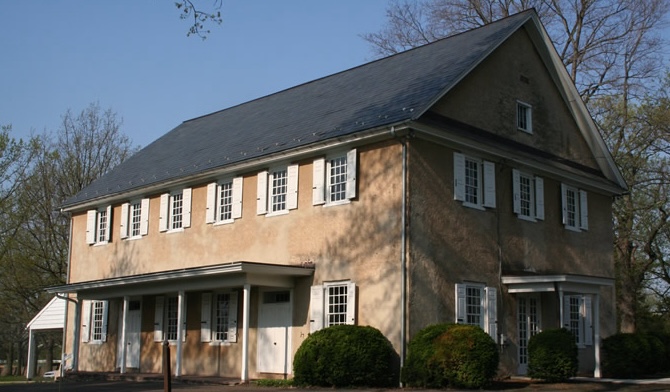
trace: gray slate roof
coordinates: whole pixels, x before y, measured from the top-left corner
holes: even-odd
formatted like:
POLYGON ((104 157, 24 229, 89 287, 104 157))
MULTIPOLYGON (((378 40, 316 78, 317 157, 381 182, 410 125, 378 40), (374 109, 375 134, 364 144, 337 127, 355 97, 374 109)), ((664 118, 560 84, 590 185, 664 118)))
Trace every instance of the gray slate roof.
POLYGON ((63 207, 68 208, 103 197, 135 190, 147 186, 187 177, 278 152, 370 129, 416 119, 427 110, 477 64, 514 32, 536 14, 531 9, 488 25, 285 90, 236 106, 186 121, 144 148, 65 202, 63 207))

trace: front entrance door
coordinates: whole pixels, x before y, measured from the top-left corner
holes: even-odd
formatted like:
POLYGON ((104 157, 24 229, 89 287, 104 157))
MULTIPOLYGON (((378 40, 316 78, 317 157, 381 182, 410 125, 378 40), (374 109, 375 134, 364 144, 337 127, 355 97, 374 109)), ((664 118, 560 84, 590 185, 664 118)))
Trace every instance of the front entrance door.
POLYGON ((519 362, 518 373, 521 375, 526 375, 528 370, 528 342, 532 336, 540 332, 540 297, 532 294, 527 296, 517 296, 518 335, 518 364, 519 362))
POLYGON ((258 329, 258 358, 257 365, 259 373, 266 373, 291 374, 291 321, 292 317, 291 306, 291 291, 268 291, 261 294, 261 303, 259 308, 258 329))
MULTIPOLYGON (((141 323, 141 300, 130 300, 128 304, 128 310, 126 327, 126 354, 125 358, 126 364, 126 368, 131 368, 138 369, 140 361, 140 345, 141 323)), ((120 358, 121 360, 121 344, 119 344, 117 367, 121 367, 120 358)), ((122 329, 122 313, 121 311, 120 323, 119 324, 122 329)), ((119 334, 119 342, 121 338, 121 334, 119 334)))

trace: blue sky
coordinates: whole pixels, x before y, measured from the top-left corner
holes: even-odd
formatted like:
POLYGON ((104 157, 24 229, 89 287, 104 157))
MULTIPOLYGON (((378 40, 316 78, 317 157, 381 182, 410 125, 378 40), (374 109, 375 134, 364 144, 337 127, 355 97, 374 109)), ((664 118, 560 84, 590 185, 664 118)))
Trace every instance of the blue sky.
MULTIPOLYGON (((57 131, 63 113, 70 107, 76 114, 93 102, 98 102, 103 109, 112 108, 123 120, 122 130, 138 145, 145 146, 185 120, 213 112, 361 64, 373 58, 372 51, 359 34, 377 31, 384 23, 387 0, 348 0, 326 1, 302 0, 246 0, 224 1, 222 10, 224 20, 222 26, 212 26, 212 32, 206 40, 185 36, 190 23, 179 19, 179 12, 170 0, 101 1, 81 0, 0 0, 0 125, 13 124, 13 137, 23 137, 46 130, 57 131)), ((201 4, 209 6, 214 0, 200 0, 201 4)))

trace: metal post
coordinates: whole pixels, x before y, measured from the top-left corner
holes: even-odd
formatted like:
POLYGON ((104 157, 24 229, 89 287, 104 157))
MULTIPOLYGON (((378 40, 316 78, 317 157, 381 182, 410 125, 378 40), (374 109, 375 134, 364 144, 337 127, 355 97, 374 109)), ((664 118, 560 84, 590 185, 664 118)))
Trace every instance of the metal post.
POLYGON ((164 392, 172 392, 171 385, 171 374, 170 363, 171 365, 170 356, 170 352, 169 343, 166 339, 163 343, 163 365, 164 387, 164 392))

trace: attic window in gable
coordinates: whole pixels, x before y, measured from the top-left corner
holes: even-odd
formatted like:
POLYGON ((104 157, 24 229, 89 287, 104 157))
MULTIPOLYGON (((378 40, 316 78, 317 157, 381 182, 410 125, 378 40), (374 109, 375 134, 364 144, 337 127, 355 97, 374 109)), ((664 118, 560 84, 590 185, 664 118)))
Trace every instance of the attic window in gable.
POLYGON ((528 104, 524 103, 520 101, 517 101, 517 129, 524 132, 532 134, 532 107, 528 104))

